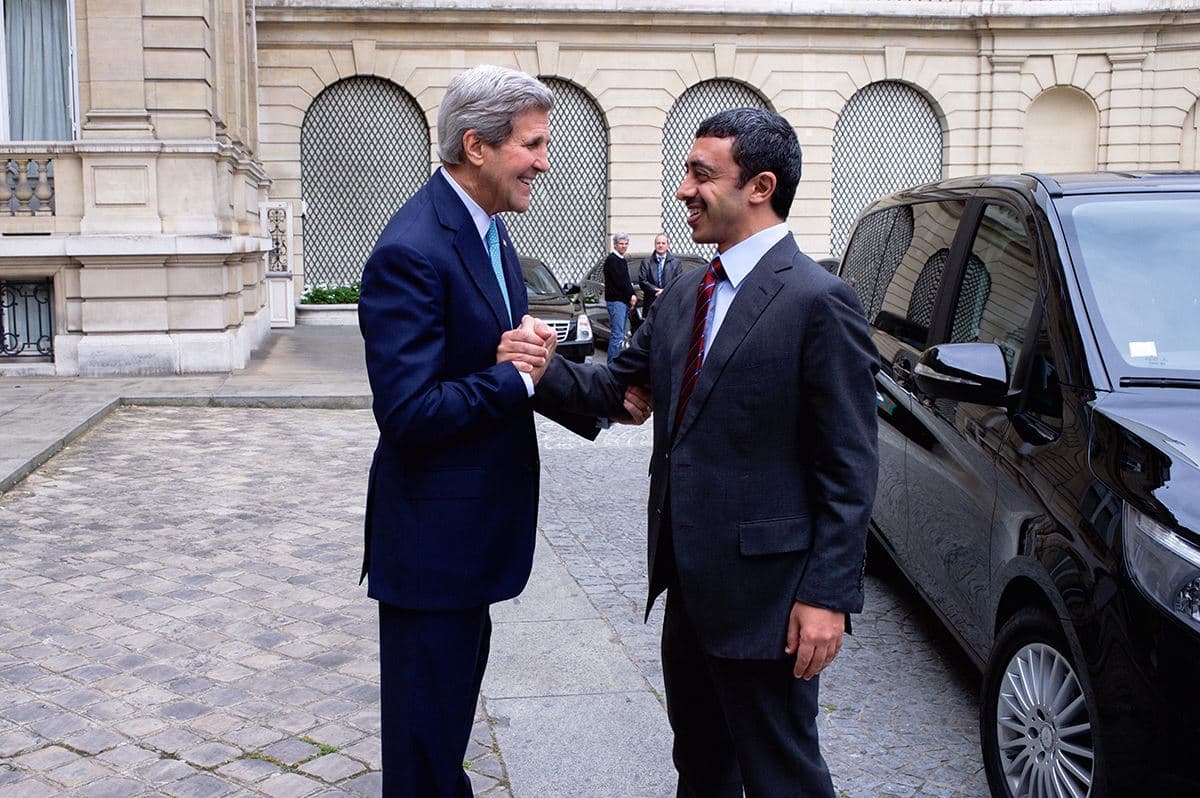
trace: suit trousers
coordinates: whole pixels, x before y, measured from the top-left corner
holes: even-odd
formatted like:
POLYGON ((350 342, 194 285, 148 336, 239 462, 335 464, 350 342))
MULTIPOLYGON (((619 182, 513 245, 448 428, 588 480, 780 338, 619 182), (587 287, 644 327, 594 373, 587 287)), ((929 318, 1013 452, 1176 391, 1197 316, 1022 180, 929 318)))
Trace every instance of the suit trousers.
POLYGON ((677 583, 668 589, 662 640, 662 658, 669 720, 674 733, 673 759, 679 776, 677 798, 743 798, 773 798, 833 798, 834 792, 828 769, 820 751, 816 723, 819 676, 805 682, 792 676, 794 660, 788 656, 775 660, 735 660, 710 656, 700 646, 677 583))
POLYGON ((491 623, 488 606, 463 610, 431 611, 404 609, 380 602, 381 726, 383 797, 388 798, 469 798, 473 793, 463 765, 490 647, 491 623))

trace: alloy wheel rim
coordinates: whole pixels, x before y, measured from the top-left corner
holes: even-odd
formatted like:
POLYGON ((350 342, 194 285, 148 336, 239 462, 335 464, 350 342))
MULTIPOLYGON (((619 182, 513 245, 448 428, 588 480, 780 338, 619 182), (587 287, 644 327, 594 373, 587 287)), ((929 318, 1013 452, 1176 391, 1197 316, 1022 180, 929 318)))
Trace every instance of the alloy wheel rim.
POLYGON ((1051 645, 1036 643, 1024 646, 1010 659, 1001 682, 996 708, 997 740, 1001 766, 1009 792, 1015 798, 1085 798, 1090 795, 1095 763, 1094 745, 1089 714, 1080 682, 1067 659, 1051 645))

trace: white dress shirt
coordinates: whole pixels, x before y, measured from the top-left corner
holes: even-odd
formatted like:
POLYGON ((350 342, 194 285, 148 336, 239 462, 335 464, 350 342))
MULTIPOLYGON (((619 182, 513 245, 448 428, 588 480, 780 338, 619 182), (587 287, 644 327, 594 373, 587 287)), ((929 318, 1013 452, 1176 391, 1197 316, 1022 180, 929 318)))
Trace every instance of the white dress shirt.
POLYGON ((769 250, 791 232, 783 222, 758 232, 730 248, 727 252, 717 252, 727 278, 716 283, 714 298, 710 308, 704 344, 704 357, 706 358, 713 342, 741 284, 758 262, 769 250))

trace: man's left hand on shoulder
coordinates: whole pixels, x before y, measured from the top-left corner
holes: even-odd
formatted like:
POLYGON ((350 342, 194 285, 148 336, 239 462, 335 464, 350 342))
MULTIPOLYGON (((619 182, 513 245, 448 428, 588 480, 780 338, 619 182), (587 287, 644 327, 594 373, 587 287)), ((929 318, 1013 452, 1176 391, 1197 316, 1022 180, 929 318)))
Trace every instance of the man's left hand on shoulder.
POLYGON ((821 672, 839 653, 843 639, 845 627, 845 613, 795 601, 789 617, 785 653, 796 657, 793 673, 796 678, 810 679, 821 672))

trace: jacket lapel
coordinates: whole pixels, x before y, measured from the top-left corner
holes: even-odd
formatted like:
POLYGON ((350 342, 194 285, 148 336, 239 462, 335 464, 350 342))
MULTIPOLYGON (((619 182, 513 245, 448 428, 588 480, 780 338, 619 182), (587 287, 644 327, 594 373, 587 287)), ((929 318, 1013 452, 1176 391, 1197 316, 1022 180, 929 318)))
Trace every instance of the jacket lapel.
MULTIPOLYGON (((792 253, 787 249, 797 249, 789 234, 765 255, 746 277, 737 292, 712 343, 676 435, 677 440, 683 436, 701 411, 716 382, 751 330, 783 286, 776 272, 791 267, 792 253)), ((678 400, 678 390, 682 380, 685 352, 679 357, 678 374, 673 370, 673 385, 675 393, 672 403, 672 413, 678 400)), ((683 346, 690 346, 690 339, 683 346)))
MULTIPOLYGON (((667 417, 669 426, 674 424, 688 351, 691 344, 691 332, 697 289, 705 273, 705 269, 697 269, 679 277, 679 284, 675 290, 683 292, 684 298, 675 308, 675 318, 671 319, 664 318, 665 307, 659 309, 655 331, 664 327, 675 332, 670 341, 667 354, 670 371, 670 404, 667 417)), ((690 406, 694 400, 695 391, 689 402, 690 406)), ((679 431, 673 430, 677 440, 679 431)), ((688 415, 692 415, 689 407, 688 415)))
MULTIPOLYGON (((501 330, 512 329, 511 321, 504 321, 507 314, 501 292, 493 271, 487 250, 469 213, 461 200, 439 171, 431 180, 434 207, 443 226, 453 232, 453 245, 467 274, 490 306, 501 330)), ((506 262, 502 245, 502 264, 506 262)), ((507 238, 502 232, 502 241, 507 238)))

